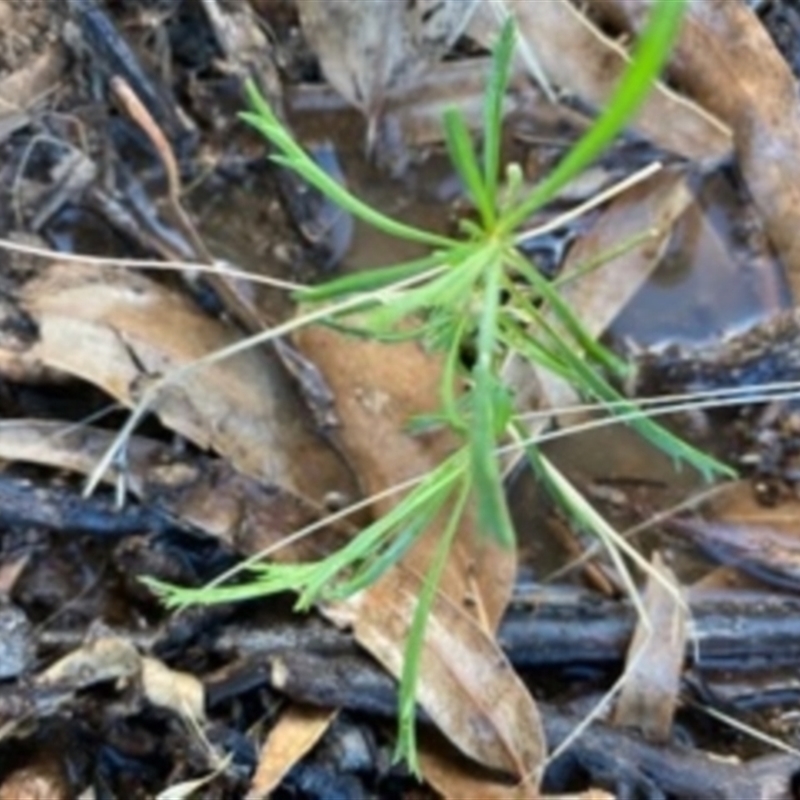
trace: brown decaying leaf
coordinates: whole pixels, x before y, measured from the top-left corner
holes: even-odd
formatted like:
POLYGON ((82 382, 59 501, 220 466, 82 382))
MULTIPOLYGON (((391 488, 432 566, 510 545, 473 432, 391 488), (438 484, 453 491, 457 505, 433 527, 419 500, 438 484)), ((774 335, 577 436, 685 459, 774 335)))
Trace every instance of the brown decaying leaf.
MULTIPOLYGON (((727 124, 733 131, 737 158, 749 190, 761 214, 769 237, 788 270, 795 297, 800 296, 800 239, 797 235, 800 186, 800 102, 792 72, 753 11, 746 4, 719 0, 695 0, 690 3, 677 44, 670 58, 669 72, 695 101, 727 124)), ((648 4, 635 0, 590 0, 591 6, 616 24, 639 30, 645 22, 648 4)))
MULTIPOLYGON (((182 296, 138 273, 56 261, 21 288, 18 301, 39 326, 39 339, 25 352, 12 355, 79 377, 99 387, 127 407, 133 408, 149 382, 191 365, 196 360, 237 340, 237 332, 206 316, 182 296)), ((341 487, 341 464, 309 429, 278 362, 261 347, 252 349, 209 366, 185 371, 160 393, 155 409, 163 423, 201 447, 214 449, 242 473, 263 482, 321 498, 327 490, 341 487)))
POLYGON ((0 785, 0 800, 69 800, 75 795, 63 765, 50 753, 45 752, 38 755, 33 762, 5 774, 0 785))
MULTIPOLYGON (((302 329, 294 338, 298 348, 320 368, 336 399, 336 411, 341 423, 340 440, 360 478, 365 495, 373 495, 402 482, 425 474, 454 450, 458 441, 445 430, 414 437, 404 432, 412 417, 435 412, 440 406, 441 358, 426 353, 414 343, 390 345, 343 336, 321 325, 302 329)), ((446 568, 441 590, 456 605, 477 604, 477 617, 487 620, 492 630, 496 626, 510 598, 516 571, 515 556, 476 531, 471 516, 467 515, 457 537, 458 544, 446 568), (476 568, 485 562, 494 565, 491 570, 476 568)), ((424 546, 413 550, 406 562, 421 574, 425 573, 430 553, 424 546)), ((402 494, 376 501, 374 508, 375 515, 384 514, 397 504, 402 494)))
POLYGON ((427 781, 447 800, 461 800, 465 798, 481 798, 481 800, 540 800, 538 789, 530 782, 511 783, 498 780, 495 776, 457 753, 453 753, 453 748, 436 731, 424 731, 420 738, 420 759, 421 767, 427 781))
MULTIPOLYGON (((650 742, 669 742, 675 709, 677 705, 687 637, 687 611, 666 588, 664 584, 650 573, 644 595, 644 606, 648 615, 647 622, 639 620, 628 650, 626 678, 616 703, 613 718, 614 724, 623 727, 632 727, 640 730, 650 742)), ((678 583, 674 574, 664 563, 659 553, 655 552, 652 558, 652 568, 665 580, 677 588, 678 583)))
POLYGON ((42 686, 55 686, 76 691, 103 682, 125 682, 138 678, 145 697, 153 704, 171 711, 199 725, 205 721, 205 691, 201 682, 194 675, 173 670, 154 658, 141 656, 133 645, 125 639, 112 636, 100 636, 61 658, 35 678, 35 684, 42 686))
MULTIPOLYGON (((515 574, 515 556, 475 530, 473 516, 467 515, 461 524, 427 627, 417 699, 455 746, 482 763, 518 776, 537 774, 544 757, 544 739, 535 705, 491 636, 508 601, 515 574)), ((438 409, 442 363, 438 357, 424 352, 415 342, 390 345, 348 337, 320 326, 301 330, 295 339, 300 350, 319 366, 336 396, 341 440, 368 493, 374 493, 430 470, 456 446, 451 433, 444 431, 413 437, 404 432, 411 417, 438 409)), ((371 588, 328 611, 339 621, 350 620, 358 641, 395 676, 401 675, 405 644, 425 573, 436 546, 440 529, 434 524, 402 561, 371 588)), ((386 513, 400 498, 375 503, 375 514, 386 513)))
POLYGON ((246 800, 262 800, 270 795, 293 766, 308 753, 321 738, 337 715, 337 711, 293 704, 284 710, 271 730, 260 752, 257 769, 252 779, 246 800))
MULTIPOLYGON (((651 178, 620 195, 603 211, 587 234, 579 239, 569 252, 561 274, 567 276, 594 261, 602 254, 616 251, 625 243, 647 234, 646 240, 619 253, 595 269, 581 275, 565 285, 562 294, 589 334, 599 337, 658 266, 671 235, 674 223, 685 211, 692 199, 683 170, 663 170, 651 178)), ((517 410, 521 413, 538 408, 564 409, 579 404, 580 398, 569 384, 546 370, 534 366, 514 353, 505 366, 505 381, 514 391, 517 410)), ((528 428, 533 436, 548 422, 545 417, 538 417, 528 428)), ((580 420, 574 413, 564 418, 564 424, 574 424, 580 420)))
POLYGON ((303 30, 312 48, 319 58, 328 81, 349 101, 360 109, 372 121, 381 113, 387 94, 393 90, 407 86, 429 66, 443 57, 467 25, 476 5, 476 0, 416 0, 410 3, 393 0, 328 0, 324 2, 302 2, 297 5, 303 30))
MULTIPOLYGON (((624 48, 603 34, 567 0, 505 0, 505 6, 515 19, 520 34, 529 45, 544 72, 563 89, 600 109, 610 97, 628 60, 624 48)), ((632 127, 664 149, 692 160, 713 160, 723 157, 731 148, 730 130, 707 111, 660 84, 646 99, 632 127)), ((473 18, 468 33, 486 45, 494 35, 499 22, 483 3, 479 11, 473 18)))
POLYGON ((674 519, 670 521, 669 528, 679 534, 690 537, 702 551, 724 564, 735 567, 747 575, 772 585, 796 591, 800 590, 800 530, 798 526, 798 501, 787 501, 774 508, 761 506, 753 499, 751 489, 746 482, 736 482, 715 499, 708 519, 696 518, 674 519))
MULTIPOLYGON (((129 441, 126 454, 125 484, 128 491, 143 502, 152 504, 179 520, 224 541, 246 555, 251 555, 282 541, 287 535, 318 521, 325 513, 323 509, 300 496, 279 487, 262 484, 237 472, 225 462, 193 456, 190 462, 178 459, 167 445, 135 435, 129 441)), ((0 422, 0 458, 8 461, 33 463, 88 475, 112 442, 114 433, 85 426, 68 428, 61 422, 20 419, 0 422)), ((273 557, 296 561, 323 556, 332 544, 329 538, 351 535, 348 527, 340 524, 328 530, 323 528, 313 536, 294 545, 282 547, 273 557)), ((115 479, 114 474, 107 476, 109 481, 115 479)))

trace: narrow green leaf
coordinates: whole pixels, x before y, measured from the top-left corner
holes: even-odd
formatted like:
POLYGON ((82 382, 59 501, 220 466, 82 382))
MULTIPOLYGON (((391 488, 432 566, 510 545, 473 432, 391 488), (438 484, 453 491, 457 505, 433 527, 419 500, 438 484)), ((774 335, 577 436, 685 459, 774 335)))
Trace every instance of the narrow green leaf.
POLYGON ((241 118, 261 132, 278 149, 279 154, 271 156, 272 160, 293 170, 344 210, 390 235, 435 247, 449 247, 456 244, 455 240, 402 223, 379 212, 353 195, 343 186, 325 172, 296 142, 264 101, 253 81, 248 81, 245 90, 254 112, 240 114, 241 118))
POLYGON ((490 229, 495 221, 495 209, 480 171, 472 139, 461 111, 452 107, 444 112, 444 127, 446 143, 451 160, 480 215, 484 228, 490 229))
POLYGON ((470 448, 473 482, 475 490, 479 526, 482 531, 504 545, 510 547, 514 546, 515 536, 506 501, 498 462, 495 452, 498 434, 495 404, 497 378, 494 369, 494 352, 497 340, 497 324, 502 267, 501 261, 487 269, 482 312, 478 334, 476 363, 473 369, 474 385, 472 392, 473 423, 470 438, 470 448))
MULTIPOLYGON (((676 460, 683 461, 693 466, 708 480, 714 475, 725 475, 731 477, 735 474, 729 467, 679 438, 648 417, 644 411, 638 416, 636 403, 626 399, 610 385, 600 373, 589 364, 565 341, 561 339, 550 329, 551 339, 558 356, 572 377, 570 382, 585 394, 607 404, 610 412, 616 416, 634 416, 628 424, 644 438, 676 460)), ((549 325, 540 315, 540 327, 545 331, 549 325)))
POLYGON ((452 490, 451 480, 443 483, 435 497, 400 527, 397 533, 383 550, 376 554, 352 577, 336 586, 330 595, 333 599, 345 598, 372 585, 384 575, 386 571, 398 563, 417 540, 430 526, 448 498, 452 490))
POLYGON ((495 209, 498 205, 497 193, 500 164, 503 110, 503 104, 509 79, 516 35, 513 20, 510 16, 506 21, 493 50, 492 70, 484 102, 484 141, 483 152, 484 170, 483 181, 489 199, 495 209))
POLYGON ((406 645, 400 685, 398 746, 395 755, 396 760, 405 760, 415 775, 420 775, 416 741, 416 697, 426 626, 454 538, 470 492, 469 480, 464 479, 460 494, 455 502, 435 552, 416 605, 406 645))
POLYGON ((459 257, 457 253, 451 254, 447 252, 438 251, 430 256, 402 263, 377 268, 337 278, 315 286, 306 287, 294 293, 293 298, 297 303, 318 302, 337 298, 349 294, 372 291, 386 287, 398 281, 421 274, 430 269, 444 265, 459 257))
MULTIPOLYGON (((574 340, 578 347, 588 354, 594 361, 620 377, 627 375, 628 367, 625 362, 598 342, 596 338, 589 334, 568 304, 548 280, 537 271, 515 247, 507 253, 507 259, 528 281, 547 303, 559 323, 574 340)), ((541 325, 545 325, 544 318, 539 311, 532 306, 529 307, 532 319, 538 319, 541 325)), ((551 327, 546 325, 547 329, 552 331, 551 327)))
POLYGON ((561 162, 545 177, 522 204, 501 219, 499 227, 502 232, 510 233, 534 212, 551 199, 569 182, 601 154, 628 123, 651 89, 670 53, 678 32, 686 0, 657 0, 653 7, 648 21, 632 57, 613 95, 592 127, 570 150, 561 162))

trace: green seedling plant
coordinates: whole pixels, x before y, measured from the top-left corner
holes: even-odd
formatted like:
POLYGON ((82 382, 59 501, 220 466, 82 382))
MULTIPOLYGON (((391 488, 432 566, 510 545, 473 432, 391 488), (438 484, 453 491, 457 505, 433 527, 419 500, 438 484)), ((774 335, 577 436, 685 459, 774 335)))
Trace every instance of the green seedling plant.
MULTIPOLYGON (((242 117, 264 135, 274 148, 273 161, 292 169, 346 211, 387 234, 429 246, 428 257, 347 276, 295 293, 305 311, 279 332, 313 322, 386 342, 412 338, 443 355, 440 409, 427 419, 409 420, 409 431, 443 425, 458 434, 463 445, 409 488, 398 504, 341 548, 316 563, 283 564, 246 561, 246 580, 193 589, 148 582, 170 607, 239 600, 288 591, 298 594, 297 607, 305 610, 317 602, 345 598, 375 582, 402 557, 434 520, 441 526, 441 536, 419 596, 406 647, 400 687, 398 753, 416 771, 415 700, 426 621, 463 512, 472 502, 481 531, 505 547, 514 547, 515 536, 504 493, 499 448, 511 441, 523 442, 532 464, 579 523, 608 538, 609 528, 529 440, 514 409, 514 399, 502 379, 502 364, 514 352, 568 380, 587 400, 598 401, 659 448, 710 477, 728 469, 667 431, 619 394, 612 383, 626 378, 627 365, 588 335, 553 283, 545 279, 517 248, 518 228, 602 153, 627 124, 657 78, 679 29, 684 0, 661 0, 654 5, 648 25, 613 97, 588 132, 572 147, 556 168, 529 193, 523 193, 519 167, 510 164, 501 182, 500 145, 503 103, 515 42, 513 23, 507 22, 494 49, 492 70, 485 95, 482 150, 478 154, 462 114, 454 108, 444 114, 445 141, 453 164, 476 211, 475 220, 463 220, 459 237, 444 236, 396 221, 364 203, 319 168, 285 128, 252 83, 247 89, 251 110, 242 117)), ((624 552, 646 567, 630 546, 624 552)), ((274 331, 257 339, 267 341, 274 331)))

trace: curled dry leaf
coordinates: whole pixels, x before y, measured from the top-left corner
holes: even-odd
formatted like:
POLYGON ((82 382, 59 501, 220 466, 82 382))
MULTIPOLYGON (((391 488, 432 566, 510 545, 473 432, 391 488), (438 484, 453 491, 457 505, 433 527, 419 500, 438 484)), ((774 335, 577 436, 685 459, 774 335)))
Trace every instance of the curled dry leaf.
POLYGON ((158 660, 140 655, 135 646, 125 639, 113 636, 103 636, 89 642, 61 658, 34 679, 39 686, 57 686, 76 691, 102 682, 113 681, 126 681, 139 677, 145 697, 153 704, 171 711, 198 724, 204 721, 205 692, 202 684, 194 675, 173 670, 158 660))
POLYGON ((140 672, 143 692, 148 701, 154 705, 172 711, 180 716, 198 723, 205 721, 205 690, 200 680, 192 674, 171 669, 159 660, 149 657, 141 657, 140 672))
POLYGON ((716 498, 708 518, 675 518, 669 521, 669 528, 678 534, 690 538, 705 554, 726 565, 735 567, 747 575, 774 586, 792 591, 800 591, 800 533, 797 522, 800 503, 796 500, 789 500, 775 507, 760 506, 753 498, 751 488, 746 482, 736 482, 716 498))
MULTIPOLYGON (((800 239, 797 235, 797 210, 800 205, 800 107, 795 79, 789 67, 753 11, 744 3, 732 3, 727 0, 696 0, 689 4, 680 35, 670 58, 669 71, 697 103, 726 123, 733 131, 736 155, 749 190, 761 213, 768 235, 788 270, 795 297, 800 296, 800 239)), ((639 30, 645 22, 648 5, 638 0, 590 0, 592 7, 617 25, 639 30)))
POLYGON ((55 262, 19 289, 18 304, 38 327, 39 338, 23 353, 14 352, 15 358, 56 369, 92 383, 131 409, 149 384, 163 376, 176 375, 159 394, 155 409, 163 423, 201 447, 215 450, 241 472, 265 483, 321 495, 330 488, 341 488, 341 465, 305 424, 280 365, 264 348, 253 348, 222 361, 199 368, 188 368, 197 360, 236 341, 237 333, 202 313, 185 298, 142 275, 127 271, 113 271, 89 265, 55 262))
POLYGON ((406 2, 391 0, 325 0, 298 3, 298 10, 303 30, 312 48, 319 58, 326 77, 338 92, 359 109, 373 122, 382 111, 387 94, 394 89, 408 85, 428 67, 442 58, 465 29, 477 4, 477 0, 413 0, 406 2))
POLYGON ((687 607, 678 603, 673 592, 667 590, 664 580, 677 589, 678 583, 674 574, 664 563, 657 551, 652 557, 652 567, 663 579, 659 580, 651 573, 648 577, 643 603, 648 615, 647 620, 639 619, 628 650, 626 678, 615 707, 613 718, 615 725, 639 729, 648 740, 655 742, 669 742, 680 686, 680 680, 687 641, 687 607))
POLYGON ((252 779, 246 800, 262 800, 270 795, 293 766, 309 752, 324 734, 337 715, 336 711, 293 704, 284 710, 271 730, 261 750, 256 771, 252 779))
MULTIPOLYGON (((514 554, 481 535, 469 513, 462 520, 428 621, 420 671, 417 699, 453 744, 479 762, 520 777, 538 773, 544 758, 545 743, 535 704, 497 645, 493 633, 508 602, 516 568, 514 554)), ((300 349, 317 364, 334 392, 343 444, 369 495, 425 473, 438 464, 456 446, 451 434, 445 431, 413 437, 405 431, 410 418, 438 409, 442 365, 440 359, 411 342, 390 345, 356 339, 319 326, 301 330, 295 339, 300 349)), ((395 567, 369 589, 327 611, 335 619, 352 623, 357 640, 397 678, 401 675, 407 637, 420 591, 442 528, 435 523, 395 567)), ((396 497, 375 503, 375 514, 384 513, 400 500, 396 497)))
POLYGON ((134 645, 118 637, 100 637, 88 643, 58 660, 36 678, 36 684, 44 686, 68 686, 74 690, 85 688, 101 682, 131 679, 140 672, 140 657, 134 645))
MULTIPOLYGON (((607 102, 629 60, 624 48, 606 36, 568 0, 504 0, 504 5, 514 18, 520 34, 532 50, 545 73, 559 86, 599 109, 607 102)), ((678 95, 662 84, 657 84, 644 103, 632 127, 664 149, 692 160, 716 160, 726 155, 732 147, 730 130, 707 110, 678 95)), ((482 4, 480 12, 472 19, 468 34, 487 45, 494 35, 499 23, 487 4, 482 4)), ((639 0, 633 1, 641 7, 639 0)))

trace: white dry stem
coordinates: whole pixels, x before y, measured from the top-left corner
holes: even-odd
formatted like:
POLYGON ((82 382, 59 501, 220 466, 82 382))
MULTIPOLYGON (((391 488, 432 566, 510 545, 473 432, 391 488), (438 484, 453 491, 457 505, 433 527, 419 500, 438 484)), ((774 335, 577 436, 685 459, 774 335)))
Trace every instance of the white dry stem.
POLYGON ((183 261, 175 262, 160 260, 132 259, 124 259, 68 253, 61 252, 0 238, 0 249, 29 255, 58 262, 70 262, 123 269, 138 269, 160 271, 190 271, 200 273, 223 275, 232 278, 270 286, 287 291, 296 292, 307 290, 308 286, 238 269, 223 260, 216 260, 213 264, 183 261))
POLYGON ((649 618, 634 580, 621 556, 623 552, 646 574, 661 584, 668 593, 681 608, 688 609, 679 587, 658 571, 627 541, 596 510, 563 474, 546 457, 542 456, 542 465, 548 479, 556 486, 558 491, 565 499, 571 512, 578 518, 585 521, 589 528, 599 536, 619 573, 639 618, 649 632, 649 618))
POLYGON ((703 712, 709 716, 758 741, 766 744, 776 749, 800 758, 800 750, 780 740, 746 724, 718 710, 704 704, 698 703, 690 700, 688 704, 692 707, 703 712))
POLYGON ((618 196, 626 191, 651 177, 664 168, 660 161, 655 161, 629 176, 595 195, 588 200, 561 214, 544 224, 522 232, 516 238, 514 243, 518 246, 538 237, 564 226, 592 210, 618 196))
MULTIPOLYGON (((669 409, 668 413, 697 410, 702 408, 715 407, 713 400, 718 398, 720 406, 744 402, 744 398, 749 403, 765 403, 777 400, 790 399, 800 396, 800 381, 781 381, 691 392, 638 397, 633 401, 627 399, 579 404, 557 409, 560 417, 575 414, 584 415, 588 413, 630 406, 632 402, 644 409, 654 405, 658 411, 663 406, 669 409), (753 394, 753 389, 759 389, 758 393, 753 394)), ((513 420, 527 422, 552 416, 552 409, 541 409, 514 415, 513 420)), ((564 433, 575 433, 583 429, 574 426, 563 428, 564 433)), ((656 416, 648 410, 640 414, 630 414, 635 417, 656 416)), ((610 425, 623 417, 617 417, 603 421, 610 425)))
MULTIPOLYGON (((514 24, 514 35, 516 50, 529 73, 540 87, 547 100, 554 104, 558 102, 557 95, 529 40, 520 34, 520 25, 514 24)), ((514 16, 513 12, 510 12, 504 0, 489 0, 488 6, 498 23, 498 30, 502 28, 508 18, 514 16)))
MULTIPOLYGON (((748 403, 763 403, 800 397, 800 384, 794 381, 783 384, 792 388, 782 391, 769 391, 752 394, 752 388, 730 390, 731 397, 716 397, 723 392, 715 390, 687 396, 701 399, 690 399, 675 403, 662 404, 659 398, 649 398, 649 404, 659 404, 645 410, 637 408, 630 411, 599 419, 585 421, 569 427, 537 434, 500 448, 498 454, 516 452, 519 447, 541 443, 592 430, 645 418, 652 418, 681 412, 741 405, 745 396, 748 403)), ((569 407, 558 412, 567 414, 579 407, 569 407)), ((630 405, 631 401, 621 401, 625 405, 630 405)), ((591 407, 603 408, 605 404, 591 407)), ((613 406, 613 402, 604 407, 613 406)))

